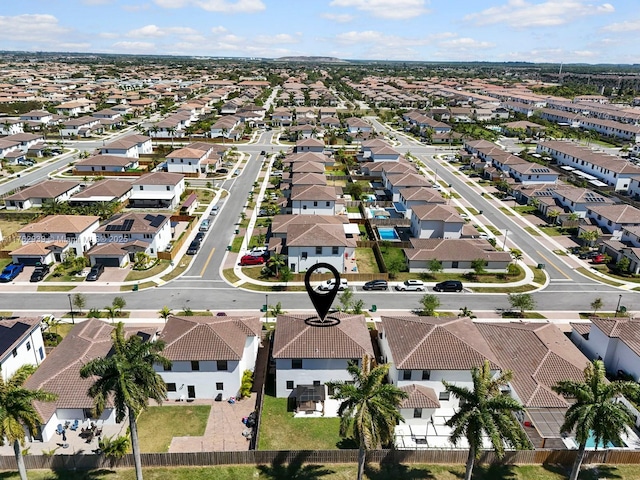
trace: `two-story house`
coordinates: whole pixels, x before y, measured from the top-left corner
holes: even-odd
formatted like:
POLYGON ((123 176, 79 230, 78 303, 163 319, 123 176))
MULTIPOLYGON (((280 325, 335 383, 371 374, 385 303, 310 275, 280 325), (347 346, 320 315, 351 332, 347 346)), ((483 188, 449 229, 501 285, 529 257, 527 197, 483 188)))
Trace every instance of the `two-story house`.
MULTIPOLYGON (((292 272, 302 272, 307 270, 317 263, 327 263, 332 265, 340 272, 345 272, 346 260, 354 256, 356 245, 356 239, 345 231, 344 225, 338 224, 328 224, 319 222, 314 225, 297 224, 288 226, 285 243, 288 264, 292 272)), ((313 215, 314 220, 319 218, 313 215)))
POLYGON ((129 201, 130 206, 134 208, 161 208, 174 209, 179 205, 181 196, 185 190, 185 183, 184 176, 178 173, 154 172, 142 176, 131 183, 133 188, 129 201))
POLYGON ((137 169, 139 165, 138 157, 134 157, 106 154, 99 154, 80 160, 74 164, 74 169, 81 175, 85 174, 88 172, 106 173, 107 172, 125 172, 133 169, 137 169))
POLYGON ((21 317, 17 318, 0 320, 0 371, 3 379, 6 381, 23 365, 30 365, 39 366, 44 359, 46 355, 41 327, 41 319, 34 317, 21 317))
POLYGON ((291 213, 295 214, 316 215, 333 215, 337 213, 336 202, 336 190, 334 186, 304 185, 298 186, 293 184, 290 195, 291 213))
POLYGON ((166 369, 161 366, 155 367, 167 385, 167 396, 169 400, 208 399, 225 399, 238 396, 244 371, 254 371, 260 339, 262 325, 259 317, 240 317, 232 316, 200 317, 196 316, 186 317, 170 316, 159 337, 167 344, 162 354, 172 362, 171 367, 166 369))
POLYGON ((416 205, 412 208, 410 229, 413 237, 418 238, 433 238, 456 239, 461 237, 465 223, 465 219, 461 217, 459 212, 453 206, 437 204, 426 204, 424 205, 416 205))

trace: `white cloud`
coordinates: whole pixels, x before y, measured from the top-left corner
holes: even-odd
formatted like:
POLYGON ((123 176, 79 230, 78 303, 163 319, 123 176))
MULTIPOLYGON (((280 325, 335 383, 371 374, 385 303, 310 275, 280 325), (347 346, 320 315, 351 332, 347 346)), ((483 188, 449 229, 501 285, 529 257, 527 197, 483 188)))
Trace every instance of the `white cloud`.
POLYGON ((7 16, 0 16, 0 40, 24 42, 29 45, 40 42, 53 43, 57 43, 60 38, 66 37, 71 30, 61 26, 55 16, 47 14, 26 14, 11 17, 7 16))
POLYGON ((155 44, 150 42, 138 42, 122 41, 120 42, 116 42, 111 46, 116 50, 123 51, 127 51, 135 53, 140 52, 152 52, 156 50, 155 44))
POLYGON ((370 14, 375 17, 396 20, 412 18, 428 13, 429 11, 425 6, 425 0, 332 0, 329 6, 344 7, 350 7, 370 14))
POLYGON ((214 34, 222 34, 227 32, 228 31, 225 27, 221 26, 216 26, 218 27, 213 27, 209 30, 214 34))
POLYGON ((196 35, 197 31, 188 27, 168 27, 162 28, 155 25, 148 25, 138 29, 132 30, 127 33, 127 36, 134 37, 162 37, 170 35, 196 35))
POLYGON ((355 17, 353 15, 345 14, 341 14, 323 13, 322 17, 330 21, 332 21, 338 23, 348 23, 354 20, 355 17))
POLYGON ((295 44, 300 42, 300 34, 293 35, 289 34, 277 34, 275 35, 260 35, 255 38, 255 41, 261 44, 267 44, 271 45, 276 44, 295 44))
POLYGON ((572 52, 575 56, 582 58, 595 58, 600 53, 588 50, 577 50, 572 52))
MULTIPOLYGON (((335 36, 335 41, 342 45, 349 46, 360 44, 379 45, 384 46, 390 50, 403 47, 425 45, 431 43, 432 38, 428 37, 416 38, 408 38, 391 35, 387 35, 379 31, 370 30, 368 31, 352 31, 339 34, 335 36)), ((387 52, 386 59, 389 53, 387 52)))
POLYGON ((579 17, 612 13, 615 9, 610 3, 604 3, 599 5, 587 4, 582 0, 550 0, 540 3, 531 3, 524 0, 508 0, 507 4, 489 8, 477 13, 466 15, 463 19, 479 25, 487 25, 503 23, 515 28, 553 26, 565 24, 579 17))
POLYGON ((640 31, 640 19, 638 20, 634 20, 615 23, 608 25, 602 28, 603 31, 607 31, 619 33, 619 32, 623 32, 640 31))
POLYGON ((447 49, 462 50, 470 50, 487 49, 495 47, 494 43, 484 41, 480 41, 470 38, 466 37, 464 38, 457 38, 449 40, 442 41, 437 44, 441 47, 447 49))
POLYGON ((148 10, 151 8, 151 5, 147 3, 143 3, 145 4, 135 5, 124 5, 122 6, 123 10, 130 12, 136 12, 148 10))
POLYGON ((166 8, 180 8, 188 6, 192 6, 201 8, 207 11, 211 11, 225 13, 254 13, 262 11, 266 9, 266 7, 262 0, 178 0, 154 0, 158 6, 166 8))

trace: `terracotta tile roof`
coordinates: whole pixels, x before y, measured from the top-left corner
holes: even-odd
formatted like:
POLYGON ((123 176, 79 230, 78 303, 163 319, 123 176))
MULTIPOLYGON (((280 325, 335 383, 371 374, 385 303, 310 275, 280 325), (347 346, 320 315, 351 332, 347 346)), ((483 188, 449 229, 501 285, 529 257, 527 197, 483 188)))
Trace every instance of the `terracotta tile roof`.
POLYGON ((97 216, 69 215, 53 215, 47 217, 36 223, 29 224, 20 229, 18 233, 79 233, 83 232, 101 219, 97 216))
MULTIPOLYGON (((319 223, 321 224, 310 225, 298 224, 289 226, 287 230, 287 237, 286 244, 291 247, 296 246, 322 246, 331 247, 335 246, 356 247, 356 240, 353 238, 347 238, 342 224, 331 224, 319 223)), ((317 218, 311 214, 311 217, 317 218)))
POLYGON ((71 197, 70 201, 95 197, 110 197, 115 199, 119 198, 132 189, 132 185, 131 182, 127 181, 111 179, 104 179, 93 183, 95 184, 90 185, 71 197))
POLYGON ((292 201, 336 201, 336 188, 333 186, 309 185, 301 185, 299 186, 293 185, 291 191, 290 197, 292 201))
POLYGON ((489 242, 483 239, 419 239, 411 238, 412 248, 402 249, 409 260, 426 260, 437 259, 441 261, 471 261, 482 258, 488 261, 498 261, 511 262, 511 255, 507 252, 499 252, 494 249, 489 242))
POLYGON ((291 174, 291 182, 295 185, 312 185, 327 186, 327 180, 326 176, 322 174, 306 172, 304 173, 296 173, 291 174))
POLYGON ((399 388, 408 394, 408 398, 404 399, 400 405, 400 409, 425 408, 440 408, 438 397, 433 389, 425 386, 414 384, 410 384, 399 388))
MULTIPOLYGON (((95 380, 94 378, 82 379, 79 374, 81 367, 89 361, 95 358, 107 356, 112 347, 111 336, 114 326, 97 319, 88 319, 87 321, 77 324, 56 348, 49 354, 36 371, 25 383, 25 387, 31 389, 41 389, 58 395, 58 399, 54 402, 33 402, 36 409, 46 423, 58 408, 93 408, 94 402, 92 398, 87 395, 87 390, 95 380)), ((128 335, 135 334, 140 330, 133 328, 126 328, 128 335)), ((146 337, 155 332, 145 328, 144 333, 146 337)))
POLYGON ((591 322, 570 322, 570 326, 580 335, 587 335, 590 333, 591 327, 591 322))
POLYGON ((66 242, 58 242, 29 242, 11 251, 11 255, 47 255, 51 252, 52 248, 59 248, 63 249, 69 244, 66 242))
POLYGON ((178 173, 158 172, 154 172, 152 173, 146 174, 137 179, 133 183, 133 185, 177 185, 184 179, 184 175, 178 173))
POLYGON ((418 316, 412 317, 389 317, 383 316, 381 320, 381 328, 386 335, 394 365, 399 369, 416 370, 469 370, 474 367, 480 367, 486 358, 490 361, 494 369, 499 364, 486 342, 479 333, 474 323, 469 318, 442 318, 418 316))
POLYGON ((597 206, 595 205, 587 207, 593 212, 602 216, 602 217, 615 223, 624 224, 636 224, 640 223, 640 210, 630 205, 618 204, 614 205, 603 205, 597 206))
POLYGON ((271 229, 272 233, 286 233, 289 227, 293 225, 306 225, 329 224, 337 224, 341 225, 349 223, 349 219, 344 216, 316 215, 307 215, 283 214, 281 215, 276 215, 272 218, 271 229))
POLYGON ((310 315, 282 315, 278 316, 273 348, 273 358, 300 358, 357 359, 361 358, 366 354, 373 357, 374 353, 370 335, 363 315, 334 314, 342 321, 337 325, 326 327, 309 326, 304 321, 310 315))
POLYGON ((590 319, 593 324, 607 336, 611 338, 618 338, 625 344, 635 353, 640 356, 640 321, 635 319, 623 318, 606 318, 594 317, 590 319))
POLYGON ((79 186, 79 182, 75 181, 57 180, 45 180, 45 181, 23 189, 15 193, 4 198, 5 201, 10 200, 26 200, 32 198, 53 199, 79 186))
POLYGON ((103 154, 98 154, 76 162, 76 166, 114 166, 125 167, 132 164, 138 163, 138 159, 136 158, 127 157, 115 155, 103 154))
POLYGON ((131 213, 118 214, 112 217, 104 224, 99 227, 96 231, 96 233, 104 234, 115 233, 119 235, 129 233, 134 234, 155 233, 162 229, 166 223, 170 221, 169 217, 165 215, 157 214, 156 215, 150 214, 130 212, 131 213), (126 220, 132 220, 133 222, 129 230, 117 230, 115 231, 107 229, 109 225, 117 225, 122 226, 126 220), (154 221, 158 223, 155 227, 151 225, 154 221))
POLYGON ((535 407, 560 408, 570 406, 564 399, 553 392, 550 388, 561 380, 583 380, 583 369, 588 365, 589 361, 565 335, 555 325, 547 323, 491 323, 477 322, 476 326, 495 354, 504 369, 512 370, 514 374, 511 384, 524 407, 535 407))
POLYGON ((283 163, 290 163, 294 164, 302 162, 318 162, 324 164, 329 162, 333 163, 333 160, 326 155, 316 152, 301 152, 289 155, 283 159, 283 163))
POLYGON ((447 202, 437 190, 433 188, 423 187, 408 187, 410 188, 405 188, 400 191, 400 196, 407 201, 422 201, 432 203, 439 203, 443 204, 447 202))
POLYGON ((432 185, 432 182, 428 180, 423 176, 417 173, 395 173, 387 175, 388 182, 394 187, 409 187, 424 186, 428 187, 432 185))
POLYGON ((300 162, 297 162, 291 165, 291 173, 319 173, 324 174, 325 169, 324 164, 316 161, 304 161, 300 162))
POLYGON ((161 338, 167 343, 163 353, 169 360, 192 360, 196 361, 219 360, 241 360, 243 355, 247 337, 255 337, 261 334, 261 320, 257 317, 238 317, 232 316, 220 317, 200 316, 184 317, 170 316, 162 332, 161 338))
POLYGON ((412 212, 418 219, 427 221, 438 220, 443 222, 464 223, 464 219, 460 215, 460 214, 455 207, 449 205, 435 204, 428 204, 426 205, 416 205, 412 207, 412 212))
POLYGON ((0 320, 0 360, 4 359, 5 356, 11 354, 12 350, 17 347, 22 340, 33 331, 35 327, 40 325, 42 319, 35 317, 21 317, 16 319, 6 319, 0 320))

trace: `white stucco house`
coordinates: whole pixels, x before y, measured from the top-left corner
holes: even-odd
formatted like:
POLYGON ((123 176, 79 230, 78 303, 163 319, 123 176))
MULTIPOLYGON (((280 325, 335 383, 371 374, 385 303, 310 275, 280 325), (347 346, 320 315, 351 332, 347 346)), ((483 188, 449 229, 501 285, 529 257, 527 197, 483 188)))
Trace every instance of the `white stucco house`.
MULTIPOLYGON (((95 232, 98 246, 105 244, 118 244, 121 248, 129 253, 129 259, 133 260, 136 252, 143 252, 155 257, 159 251, 165 251, 172 238, 170 217, 166 215, 129 212, 114 216, 107 222, 99 227, 95 232)), ((102 257, 91 250, 88 254, 92 263, 102 263, 106 266, 122 266, 122 261, 116 262, 102 257)))
POLYGON ((413 237, 418 238, 435 238, 458 239, 462 236, 462 232, 465 220, 453 206, 437 204, 426 204, 424 205, 416 205, 412 208, 410 229, 413 237))
POLYGON ((177 207, 180 202, 181 196, 185 190, 185 184, 184 175, 177 173, 155 172, 144 175, 132 182, 132 190, 130 198, 130 206, 134 208, 167 208, 172 209, 177 207))
POLYGON ((259 317, 214 316, 201 317, 195 316, 187 317, 169 316, 160 338, 167 343, 162 355, 172 361, 172 366, 166 369, 158 364, 155 368, 167 385, 167 396, 169 400, 208 399, 237 397, 239 393, 243 374, 247 369, 253 372, 260 343, 261 323, 259 317))
POLYGON ((39 366, 46 357, 46 353, 43 340, 41 326, 41 318, 31 317, 20 317, 13 319, 6 319, 0 320, 0 371, 3 379, 8 380, 15 372, 19 368, 24 365, 30 365, 39 366))
POLYGON ((347 381, 352 379, 346 370, 349 361, 360 362, 364 354, 372 357, 374 353, 369 333, 363 315, 336 314, 335 317, 339 319, 339 324, 326 327, 312 326, 304 321, 309 315, 278 315, 274 340, 272 357, 275 362, 276 382, 276 398, 286 398, 295 396, 296 388, 301 385, 323 385, 330 381, 347 381))
MULTIPOLYGON (((38 222, 29 224, 21 228, 18 232, 23 246, 31 243, 42 244, 49 244, 53 247, 57 247, 64 250, 70 248, 75 251, 76 256, 81 256, 91 248, 96 242, 96 231, 99 227, 100 217, 96 216, 76 215, 52 215, 46 217, 38 222)), ((54 254, 56 262, 62 259, 54 254)))
POLYGON ((336 202, 337 197, 335 187, 331 186, 309 185, 301 185, 299 186, 293 185, 291 189, 290 199, 291 205, 291 213, 295 214, 316 215, 334 215, 337 213, 336 202))

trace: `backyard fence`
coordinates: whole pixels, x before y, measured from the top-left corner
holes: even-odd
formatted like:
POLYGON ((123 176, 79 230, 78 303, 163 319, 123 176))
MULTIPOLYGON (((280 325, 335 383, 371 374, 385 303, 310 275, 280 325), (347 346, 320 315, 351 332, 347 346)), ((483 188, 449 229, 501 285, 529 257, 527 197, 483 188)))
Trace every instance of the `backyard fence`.
MULTIPOLYGON (((255 465, 301 463, 313 464, 357 463, 358 450, 281 451, 248 450, 228 452, 148 453, 141 454, 142 467, 181 467, 227 465, 255 465)), ((102 455, 77 453, 46 456, 42 455, 28 455, 23 458, 27 469, 78 470, 89 470, 105 468, 132 468, 134 464, 133 456, 128 454, 119 459, 111 459, 102 455)), ((369 450, 367 454, 367 462, 377 464, 465 464, 468 454, 468 450, 369 450)), ((551 464, 572 465, 578 450, 529 450, 527 451, 507 451, 501 460, 492 451, 482 452, 479 462, 485 464, 551 464)), ((640 464, 640 450, 606 450, 586 451, 583 464, 640 464)), ((0 470, 16 470, 16 465, 14 456, 0 456, 0 470)))

